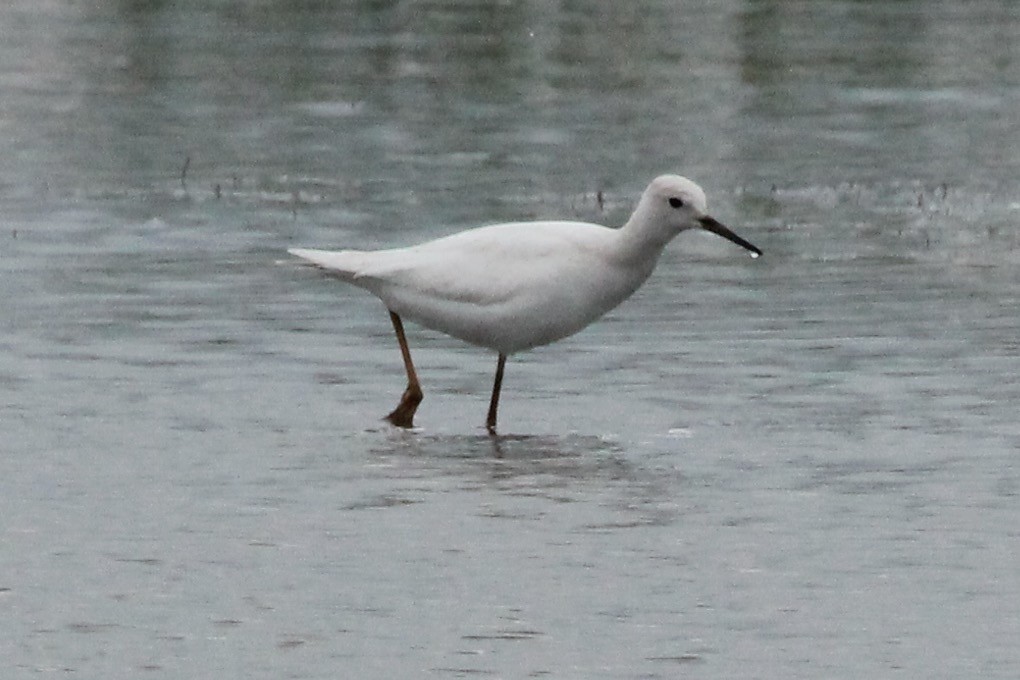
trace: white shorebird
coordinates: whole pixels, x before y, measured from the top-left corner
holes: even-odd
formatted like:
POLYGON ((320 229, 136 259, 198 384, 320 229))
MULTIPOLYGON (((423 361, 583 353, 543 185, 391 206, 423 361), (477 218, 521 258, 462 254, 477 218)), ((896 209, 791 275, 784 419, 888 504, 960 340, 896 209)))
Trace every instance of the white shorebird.
POLYGON ((754 258, 762 251, 707 214, 706 195, 696 183, 677 175, 663 175, 650 182, 629 220, 619 230, 577 221, 544 221, 498 224, 469 230, 411 247, 374 251, 326 251, 294 248, 287 251, 350 283, 362 287, 382 300, 390 312, 409 382, 397 407, 385 418, 398 427, 413 428, 413 417, 423 395, 408 348, 401 317, 499 353, 486 427, 494 435, 497 410, 506 358, 513 353, 550 343, 578 332, 629 297, 649 278, 665 246, 682 231, 698 228, 713 232, 751 251, 754 258))

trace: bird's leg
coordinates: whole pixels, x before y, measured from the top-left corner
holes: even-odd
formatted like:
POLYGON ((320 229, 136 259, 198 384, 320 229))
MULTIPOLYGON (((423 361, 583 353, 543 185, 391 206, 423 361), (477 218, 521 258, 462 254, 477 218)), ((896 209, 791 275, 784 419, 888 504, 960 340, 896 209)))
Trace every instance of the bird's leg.
POLYGON ((486 423, 486 427, 490 435, 496 435, 496 425, 497 411, 504 370, 507 356, 499 352, 496 374, 486 423))
POLYGON ((407 374, 408 384, 397 407, 385 417, 389 422, 398 427, 413 428, 413 418, 417 408, 423 398, 423 393, 413 365, 400 317, 390 310, 390 315, 397 337, 407 374))

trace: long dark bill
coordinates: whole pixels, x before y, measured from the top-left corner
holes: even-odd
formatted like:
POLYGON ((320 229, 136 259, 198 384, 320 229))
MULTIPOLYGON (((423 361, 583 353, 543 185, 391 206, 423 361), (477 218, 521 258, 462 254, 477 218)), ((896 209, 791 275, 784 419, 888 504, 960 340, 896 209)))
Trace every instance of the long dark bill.
POLYGON ((712 217, 707 215, 697 218, 703 229, 718 235, 746 249, 752 253, 754 258, 762 255, 762 251, 754 245, 737 235, 727 227, 712 217))

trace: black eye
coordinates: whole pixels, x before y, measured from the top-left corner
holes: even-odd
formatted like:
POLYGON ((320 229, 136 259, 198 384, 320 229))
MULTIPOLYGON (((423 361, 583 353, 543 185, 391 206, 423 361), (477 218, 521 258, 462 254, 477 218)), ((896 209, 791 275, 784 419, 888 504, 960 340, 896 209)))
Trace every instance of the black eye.
POLYGON ((672 197, 668 199, 668 201, 671 207, 677 209, 683 207, 684 203, 682 199, 676 197, 672 197))

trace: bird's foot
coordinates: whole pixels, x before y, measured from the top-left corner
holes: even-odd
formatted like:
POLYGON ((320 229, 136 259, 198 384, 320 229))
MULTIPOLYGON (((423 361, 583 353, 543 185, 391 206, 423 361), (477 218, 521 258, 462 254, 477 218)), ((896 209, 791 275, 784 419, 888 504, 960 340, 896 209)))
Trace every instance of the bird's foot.
POLYGON ((419 386, 413 384, 408 386, 402 396, 398 405, 391 413, 386 416, 386 420, 395 426, 405 428, 413 428, 413 418, 417 409, 423 398, 423 394, 419 386))

